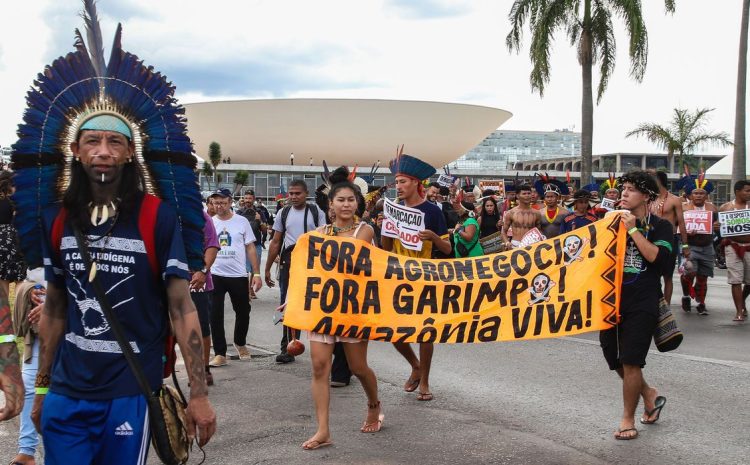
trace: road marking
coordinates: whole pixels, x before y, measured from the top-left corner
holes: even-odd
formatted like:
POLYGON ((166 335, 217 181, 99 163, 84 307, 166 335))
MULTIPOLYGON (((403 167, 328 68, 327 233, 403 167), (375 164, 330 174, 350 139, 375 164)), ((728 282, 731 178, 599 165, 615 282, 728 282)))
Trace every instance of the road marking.
MULTIPOLYGON (((649 354, 671 358, 676 358, 685 360, 701 362, 715 364, 730 367, 744 369, 742 370, 750 371, 750 362, 746 362, 711 358, 677 353, 664 353, 652 349, 649 350, 649 354)), ((599 345, 598 341, 574 337, 565 337, 558 340, 567 341, 565 340, 592 345, 599 345)))

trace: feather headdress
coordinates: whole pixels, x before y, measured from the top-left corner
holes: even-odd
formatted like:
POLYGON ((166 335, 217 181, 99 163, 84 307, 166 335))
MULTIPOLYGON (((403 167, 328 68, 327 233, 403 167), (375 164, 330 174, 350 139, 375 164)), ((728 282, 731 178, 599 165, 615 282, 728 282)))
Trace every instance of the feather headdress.
POLYGON ((704 190, 709 194, 713 191, 714 187, 712 183, 705 178, 705 174, 703 170, 696 176, 691 174, 687 165, 684 165, 684 176, 676 183, 675 188, 684 190, 686 194, 690 195, 694 189, 700 189, 704 190))
POLYGON ((149 192, 159 197, 177 210, 190 268, 200 270, 203 266, 203 219, 201 199, 195 170, 196 162, 187 133, 184 109, 174 98, 175 87, 161 74, 121 47, 122 26, 118 23, 109 60, 106 64, 103 55, 102 36, 94 0, 83 0, 88 48, 80 32, 76 30, 75 51, 56 59, 38 75, 26 97, 27 107, 18 130, 18 141, 11 147, 17 191, 14 197, 17 206, 15 222, 18 228, 21 248, 30 267, 41 266, 42 259, 39 245, 42 241, 42 211, 61 200, 68 183, 72 153, 69 147, 75 140, 82 125, 95 116, 103 114, 114 115, 128 125, 149 192))
POLYGON ((534 188, 540 197, 544 197, 547 192, 553 192, 559 195, 569 195, 569 190, 567 184, 552 177, 547 174, 536 173, 535 176, 539 178, 534 183, 534 188))
POLYGON ((603 181, 600 186, 599 192, 601 197, 604 197, 605 193, 611 190, 615 190, 619 192, 619 184, 617 179, 614 173, 610 172, 608 174, 608 178, 603 181))
POLYGON ((421 181, 429 178, 436 173, 436 169, 423 161, 413 156, 403 153, 404 145, 400 145, 396 151, 396 157, 389 162, 389 167, 393 175, 406 175, 417 179, 421 181))

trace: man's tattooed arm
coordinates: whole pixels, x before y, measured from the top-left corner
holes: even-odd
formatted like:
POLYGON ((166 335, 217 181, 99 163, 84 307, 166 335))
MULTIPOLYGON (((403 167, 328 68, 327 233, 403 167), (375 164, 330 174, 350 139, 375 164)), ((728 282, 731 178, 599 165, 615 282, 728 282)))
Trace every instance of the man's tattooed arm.
POLYGON ((170 278, 168 284, 169 311, 176 339, 181 351, 189 377, 191 398, 195 397, 206 396, 208 392, 205 377, 205 369, 203 361, 203 349, 201 331, 196 309, 191 299, 186 280, 170 278))
MULTIPOLYGON (((23 407, 24 397, 24 388, 19 365, 19 354, 17 346, 15 342, 8 342, 4 343, 0 343, 0 387, 5 395, 5 407, 0 410, 0 421, 12 418, 19 414, 23 407)), ((9 302, 7 293, 4 289, 0 289, 0 335, 14 335, 9 302)))

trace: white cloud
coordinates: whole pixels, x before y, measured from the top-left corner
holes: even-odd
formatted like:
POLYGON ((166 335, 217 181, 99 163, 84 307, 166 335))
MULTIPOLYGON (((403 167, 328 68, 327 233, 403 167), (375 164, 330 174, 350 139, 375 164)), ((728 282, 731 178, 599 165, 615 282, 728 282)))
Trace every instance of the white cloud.
MULTIPOLYGON (((123 46, 166 74, 177 85, 178 95, 184 102, 218 99, 296 97, 384 98, 447 101, 495 106, 515 113, 506 128, 544 130, 573 126, 580 131, 580 71, 574 52, 562 35, 557 38, 552 61, 551 80, 543 99, 529 90, 528 39, 519 54, 509 54, 505 47, 511 1, 475 0, 460 3, 434 0, 411 2, 390 0, 254 1, 103 0, 99 1, 107 52, 115 27, 114 13, 124 18, 123 46)), ((662 2, 643 2, 650 46, 648 70, 643 84, 634 83, 628 76, 627 41, 623 31, 618 32, 618 65, 601 105, 595 108, 594 152, 654 150, 646 141, 624 139, 624 133, 643 121, 668 122, 673 106, 715 107, 711 128, 732 133, 740 2, 719 2, 708 9, 695 2, 679 2, 675 16, 664 16, 662 2)), ((72 49, 72 29, 83 22, 76 15, 79 3, 47 0, 21 3, 4 17, 4 26, 0 33, 0 80, 4 83, 0 92, 0 144, 12 143, 15 126, 20 120, 25 91, 46 62, 72 49)))

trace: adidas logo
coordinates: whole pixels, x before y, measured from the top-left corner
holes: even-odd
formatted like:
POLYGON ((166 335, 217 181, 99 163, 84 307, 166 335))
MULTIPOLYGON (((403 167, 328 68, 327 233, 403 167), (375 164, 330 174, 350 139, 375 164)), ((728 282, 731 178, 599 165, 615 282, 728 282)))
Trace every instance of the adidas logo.
POLYGON ((130 424, 126 421, 115 429, 115 435, 118 436, 131 436, 135 433, 133 433, 133 429, 130 424))

